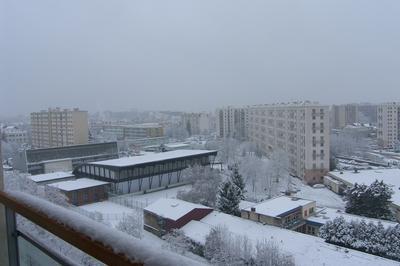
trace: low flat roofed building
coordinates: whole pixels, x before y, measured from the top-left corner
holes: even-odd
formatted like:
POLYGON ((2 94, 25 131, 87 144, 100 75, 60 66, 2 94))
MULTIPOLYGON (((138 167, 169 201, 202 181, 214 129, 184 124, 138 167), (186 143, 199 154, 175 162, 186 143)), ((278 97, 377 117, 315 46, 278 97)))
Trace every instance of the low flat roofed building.
POLYGON ((35 182, 35 183, 40 185, 44 185, 52 183, 70 180, 74 180, 75 178, 75 176, 70 172, 55 172, 51 173, 43 174, 28 176, 28 178, 35 182))
POLYGON ((148 206, 144 210, 144 228, 148 231, 160 236, 174 229, 178 229, 182 227, 188 223, 193 220, 200 220, 213 211, 213 209, 205 206, 184 201, 176 199, 159 199, 159 200, 148 206))
POLYGON ((336 179, 333 178, 328 176, 324 176, 324 179, 323 183, 327 188, 336 193, 341 195, 342 194, 344 193, 345 188, 344 184, 336 179))
POLYGON ((114 193, 121 194, 139 191, 144 191, 158 187, 168 186, 171 184, 181 182, 181 171, 187 167, 196 165, 205 166, 213 163, 217 154, 216 150, 176 150, 176 151, 148 154, 138 156, 126 157, 117 159, 93 162, 84 164, 78 167, 74 170, 74 174, 78 177, 88 177, 112 183, 112 190, 114 193))
POLYGON ((176 150, 191 149, 191 145, 186 143, 168 143, 164 144, 158 145, 153 145, 144 147, 144 151, 158 152, 163 151, 171 151, 176 150))
POLYGON ((346 213, 342 210, 331 208, 317 208, 316 212, 311 216, 307 218, 306 225, 307 229, 304 233, 317 236, 319 235, 319 229, 329 221, 333 221, 335 218, 342 217, 348 222, 354 221, 359 223, 362 219, 367 223, 372 223, 376 225, 380 222, 384 228, 393 227, 400 224, 395 222, 384 220, 364 217, 364 216, 355 215, 346 213))
POLYGON ((316 201, 307 200, 294 197, 283 196, 279 196, 254 205, 245 209, 241 210, 241 217, 266 224, 272 225, 289 229, 294 230, 305 224, 305 219, 315 212, 316 205, 316 201))
POLYGON ((118 158, 118 149, 117 142, 107 142, 101 143, 69 146, 40 149, 31 149, 21 150, 14 159, 14 168, 22 172, 27 172, 34 175, 39 174, 43 174, 48 172, 63 171, 68 171, 72 170, 79 165, 83 163, 99 160, 113 159, 118 158))
POLYGON ((88 178, 79 178, 79 179, 48 184, 50 186, 58 189, 65 194, 68 199, 70 203, 77 206, 97 202, 102 201, 108 199, 108 195, 109 183, 88 178))
POLYGON ((393 169, 383 168, 381 169, 366 170, 348 171, 332 171, 328 173, 328 176, 341 182, 348 188, 352 187, 355 183, 368 185, 372 184, 375 180, 382 181, 386 184, 392 187, 394 193, 391 198, 392 204, 392 208, 396 216, 397 221, 400 221, 400 169, 393 169))

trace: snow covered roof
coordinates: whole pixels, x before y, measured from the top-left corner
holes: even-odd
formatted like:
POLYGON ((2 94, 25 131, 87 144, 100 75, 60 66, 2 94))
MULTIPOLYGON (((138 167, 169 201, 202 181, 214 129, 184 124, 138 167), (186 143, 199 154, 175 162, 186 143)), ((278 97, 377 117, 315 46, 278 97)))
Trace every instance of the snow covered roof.
POLYGON ((329 221, 331 221, 337 217, 338 217, 342 216, 347 222, 364 220, 368 223, 371 222, 377 225, 380 221, 384 227, 396 226, 399 223, 384 220, 369 218, 361 216, 349 214, 341 210, 332 208, 322 208, 318 210, 317 210, 315 214, 315 215, 308 217, 307 220, 313 222, 318 223, 322 225, 329 221))
POLYGON ((49 184, 49 186, 55 187, 61 190, 66 191, 72 191, 86 188, 109 184, 108 182, 105 182, 87 178, 80 178, 78 179, 69 181, 65 181, 49 184))
POLYGON ((345 171, 341 172, 339 171, 335 171, 329 172, 329 175, 333 177, 351 184, 355 184, 356 183, 369 185, 375 181, 375 180, 382 181, 386 184, 391 185, 394 192, 392 199, 393 203, 400 206, 400 169, 390 169, 386 168, 384 169, 364 170, 360 170, 356 172, 352 171, 345 171))
POLYGON ((279 248, 283 251, 293 255, 296 265, 301 266, 319 265, 332 266, 352 266, 356 265, 371 266, 375 266, 398 265, 398 262, 354 250, 342 248, 337 246, 326 243, 323 239, 270 225, 263 225, 260 223, 214 211, 199 221, 191 221, 182 228, 186 236, 201 244, 205 244, 205 238, 212 228, 222 225, 226 226, 229 231, 237 235, 246 235, 255 246, 257 242, 265 239, 274 241, 279 248))
POLYGON ((39 182, 44 182, 61 179, 74 177, 74 175, 70 172, 55 172, 51 173, 41 174, 38 175, 28 176, 31 180, 38 183, 39 182))
POLYGON ((159 216, 170 219, 175 221, 177 220, 191 211, 195 209, 212 209, 205 206, 184 201, 177 199, 168 199, 160 199, 143 209, 150 212, 151 212, 159 216))
POLYGON ((187 157, 194 156, 212 154, 218 152, 214 150, 176 150, 172 151, 150 154, 148 154, 141 156, 126 157, 122 158, 102 161, 95 162, 89 163, 92 164, 120 167, 132 166, 149 163, 156 162, 173 159, 177 159, 187 157))
POLYGON ((245 209, 247 211, 251 211, 251 208, 255 208, 256 213, 272 217, 277 217, 282 214, 286 212, 290 211, 296 208, 304 206, 311 203, 315 203, 315 201, 307 200, 294 197, 282 196, 278 196, 280 197, 273 198, 252 206, 245 209))

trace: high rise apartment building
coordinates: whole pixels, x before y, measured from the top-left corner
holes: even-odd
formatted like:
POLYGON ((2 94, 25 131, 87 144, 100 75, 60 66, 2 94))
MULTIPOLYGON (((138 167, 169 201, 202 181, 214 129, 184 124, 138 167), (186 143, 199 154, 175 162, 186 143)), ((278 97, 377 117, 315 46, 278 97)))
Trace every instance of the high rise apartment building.
POLYGON ((43 148, 67 146, 71 145, 86 144, 88 143, 88 137, 89 133, 88 128, 88 112, 80 110, 76 108, 72 110, 56 108, 54 109, 50 108, 46 111, 36 112, 31 113, 32 141, 33 148, 43 148))
POLYGON ((216 115, 217 123, 217 135, 222 138, 226 138, 231 137, 240 140, 247 140, 248 136, 249 116, 249 110, 247 107, 243 108, 229 107, 224 107, 226 108, 217 109, 216 115))
POLYGON ((337 129, 341 129, 345 127, 347 125, 351 125, 359 122, 359 116, 358 105, 356 104, 344 104, 342 105, 334 105, 333 104, 331 113, 332 117, 332 128, 337 129))
POLYGON ((296 103, 282 104, 260 105, 250 107, 249 112, 249 139, 253 142, 264 152, 268 155, 275 150, 282 150, 286 152, 289 158, 289 170, 291 174, 299 177, 309 184, 321 183, 325 174, 329 171, 329 107, 309 102, 294 102, 296 103))
POLYGON ((380 145, 384 148, 394 148, 399 145, 400 137, 400 132, 399 128, 400 124, 400 102, 391 102, 389 103, 380 104, 377 109, 377 138, 380 145))

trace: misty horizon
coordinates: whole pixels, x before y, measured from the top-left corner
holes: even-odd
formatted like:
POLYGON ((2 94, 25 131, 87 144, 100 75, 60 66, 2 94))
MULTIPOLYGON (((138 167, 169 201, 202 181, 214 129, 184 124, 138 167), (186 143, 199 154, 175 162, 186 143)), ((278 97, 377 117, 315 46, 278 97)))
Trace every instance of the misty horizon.
POLYGON ((135 110, 208 111, 224 106, 237 106, 305 100, 317 101, 323 104, 336 104, 358 102, 378 103, 398 100, 400 61, 400 18, 396 12, 400 7, 400 2, 393 1, 381 2, 343 1, 322 2, 310 0, 294 3, 287 1, 255 1, 250 3, 239 1, 144 1, 86 1, 67 1, 54 4, 51 0, 30 1, 3 1, 0 31, 4 42, 0 43, 2 62, 0 80, 0 112, 3 116, 24 115, 52 107, 78 108, 92 112, 109 110, 118 111, 135 110))

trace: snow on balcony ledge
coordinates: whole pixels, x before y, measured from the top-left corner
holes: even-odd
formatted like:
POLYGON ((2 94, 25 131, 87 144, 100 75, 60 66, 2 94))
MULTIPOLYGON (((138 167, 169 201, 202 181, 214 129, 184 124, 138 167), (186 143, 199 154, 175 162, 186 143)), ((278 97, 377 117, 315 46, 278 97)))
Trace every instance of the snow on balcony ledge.
POLYGON ((151 243, 143 239, 138 239, 94 221, 77 213, 47 201, 25 193, 16 191, 5 191, 9 196, 15 199, 20 203, 42 214, 44 214, 49 218, 57 221, 61 224, 71 228, 77 232, 86 236, 94 242, 98 241, 104 245, 111 248, 115 254, 123 254, 132 261, 139 261, 146 265, 203 265, 202 263, 167 250, 163 250, 155 249, 151 243))

